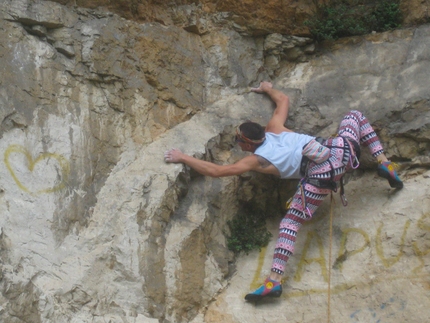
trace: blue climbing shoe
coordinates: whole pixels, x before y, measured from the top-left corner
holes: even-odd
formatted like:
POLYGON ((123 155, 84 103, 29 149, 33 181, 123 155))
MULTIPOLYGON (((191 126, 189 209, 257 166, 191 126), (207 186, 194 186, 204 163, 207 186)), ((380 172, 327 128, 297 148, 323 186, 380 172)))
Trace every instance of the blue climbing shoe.
POLYGON ((281 283, 270 279, 271 278, 267 278, 264 283, 264 284, 259 287, 258 289, 253 292, 246 295, 245 298, 246 301, 256 301, 260 300, 265 297, 280 297, 282 293, 282 287, 281 283))
POLYGON ((377 171, 378 175, 388 180, 391 187, 399 189, 403 188, 403 183, 398 176, 396 170, 398 167, 398 165, 389 161, 385 161, 387 162, 382 162, 378 165, 378 169, 377 171))

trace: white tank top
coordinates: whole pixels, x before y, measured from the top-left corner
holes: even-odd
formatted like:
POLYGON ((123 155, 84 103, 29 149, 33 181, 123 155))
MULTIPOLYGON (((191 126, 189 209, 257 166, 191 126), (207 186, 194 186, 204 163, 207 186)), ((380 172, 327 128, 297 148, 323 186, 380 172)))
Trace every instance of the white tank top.
POLYGON ((280 134, 276 134, 268 132, 266 134, 266 139, 262 145, 256 149, 255 154, 264 158, 274 165, 278 170, 282 178, 287 178, 296 179, 301 178, 300 171, 300 165, 301 163, 303 146, 307 144, 311 140, 316 138, 308 135, 291 132, 283 132, 280 134))

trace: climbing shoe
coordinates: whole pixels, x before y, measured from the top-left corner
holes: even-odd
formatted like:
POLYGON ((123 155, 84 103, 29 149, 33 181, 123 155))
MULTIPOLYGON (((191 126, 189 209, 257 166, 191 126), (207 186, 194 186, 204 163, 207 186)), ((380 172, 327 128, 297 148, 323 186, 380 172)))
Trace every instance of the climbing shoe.
POLYGON ((378 166, 378 172, 377 170, 378 175, 388 180, 391 187, 395 188, 400 189, 403 187, 403 183, 398 176, 396 170, 399 166, 389 161, 385 161, 387 162, 381 162, 378 166))
POLYGON ((271 278, 267 278, 264 283, 264 284, 259 287, 258 289, 253 292, 246 295, 245 298, 246 301, 256 301, 260 300, 265 297, 280 297, 282 293, 282 287, 281 283, 270 279, 271 278))

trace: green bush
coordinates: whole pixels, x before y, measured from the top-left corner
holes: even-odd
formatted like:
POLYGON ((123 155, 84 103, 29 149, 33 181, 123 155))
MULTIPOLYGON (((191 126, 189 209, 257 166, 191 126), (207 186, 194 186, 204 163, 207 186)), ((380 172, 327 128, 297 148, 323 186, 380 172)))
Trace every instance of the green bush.
POLYGON ((371 13, 368 17, 367 23, 369 23, 371 30, 379 32, 390 30, 400 27, 402 18, 401 13, 399 6, 399 1, 390 0, 384 0, 379 3, 371 13))
POLYGON ((401 21, 401 12, 399 6, 399 0, 376 0, 368 3, 364 0, 351 1, 343 0, 333 0, 321 5, 315 2, 316 9, 315 14, 311 19, 305 21, 305 25, 309 27, 311 33, 316 40, 335 39, 343 37, 367 34, 373 31, 380 32, 394 29, 400 27, 401 21))
POLYGON ((272 235, 266 228, 266 216, 264 212, 250 205, 243 205, 236 215, 228 224, 230 231, 230 235, 227 239, 228 249, 236 253, 240 253, 243 252, 247 254, 251 251, 256 249, 260 249, 268 244, 272 235))

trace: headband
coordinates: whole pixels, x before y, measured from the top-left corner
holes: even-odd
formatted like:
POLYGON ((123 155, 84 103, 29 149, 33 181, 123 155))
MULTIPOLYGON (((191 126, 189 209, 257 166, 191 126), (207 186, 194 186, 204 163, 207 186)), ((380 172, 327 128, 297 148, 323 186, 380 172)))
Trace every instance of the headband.
POLYGON ((250 139, 243 135, 240 129, 240 127, 239 125, 236 129, 236 136, 243 141, 247 143, 254 144, 260 144, 265 141, 265 137, 256 140, 250 139))

